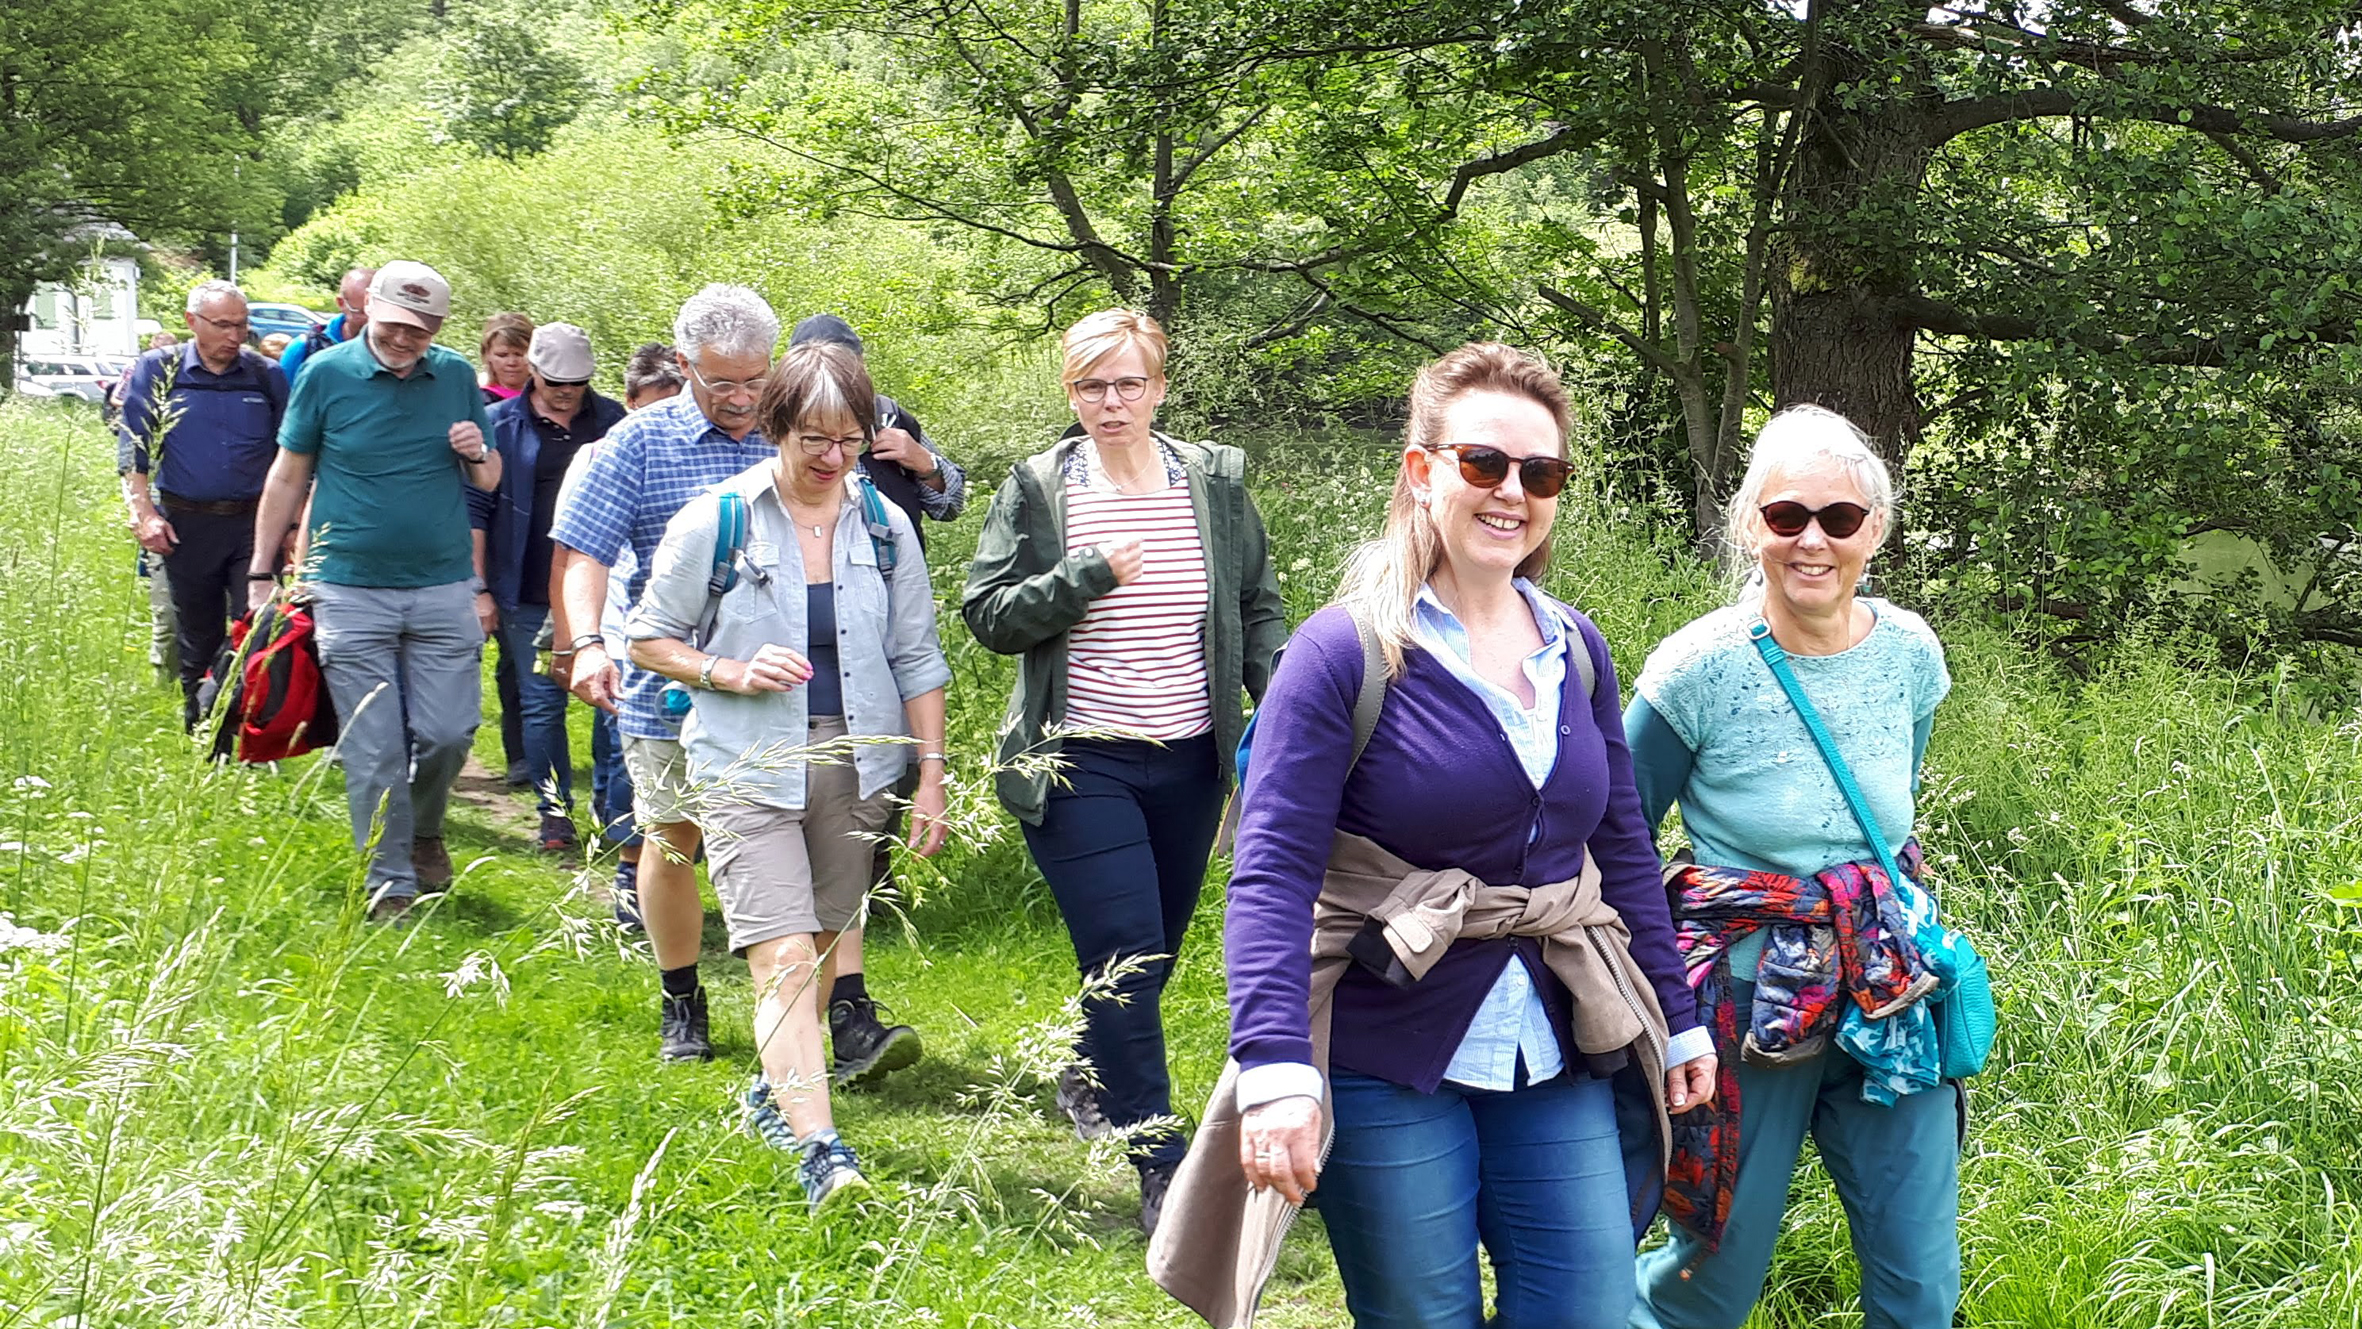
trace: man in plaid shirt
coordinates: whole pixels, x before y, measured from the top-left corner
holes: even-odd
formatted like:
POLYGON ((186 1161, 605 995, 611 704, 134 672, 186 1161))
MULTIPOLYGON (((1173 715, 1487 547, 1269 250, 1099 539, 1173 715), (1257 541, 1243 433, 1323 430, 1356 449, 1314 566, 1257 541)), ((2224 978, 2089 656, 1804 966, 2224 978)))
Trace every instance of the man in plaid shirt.
MULTIPOLYGON (((760 295, 746 287, 712 283, 686 301, 675 320, 673 337, 689 391, 629 415, 614 427, 554 519, 551 535, 557 546, 583 556, 566 560, 563 594, 567 624, 596 626, 604 611, 609 571, 628 548, 634 556, 628 597, 635 603, 643 592, 657 545, 672 517, 696 495, 778 455, 756 428, 757 410, 780 331, 780 321, 760 295)), ((557 646, 571 655, 571 688, 584 701, 616 715, 640 825, 657 843, 657 853, 642 853, 638 876, 639 906, 661 976, 660 1055, 665 1060, 710 1060, 706 995, 696 975, 704 918, 692 861, 701 836, 688 811, 685 762, 676 722, 662 710, 663 676, 609 658, 595 629, 557 646)), ((863 985, 860 931, 848 930, 837 940, 830 1008, 836 1075, 846 1079, 910 1063, 919 1043, 908 1026, 882 1026, 863 985)))

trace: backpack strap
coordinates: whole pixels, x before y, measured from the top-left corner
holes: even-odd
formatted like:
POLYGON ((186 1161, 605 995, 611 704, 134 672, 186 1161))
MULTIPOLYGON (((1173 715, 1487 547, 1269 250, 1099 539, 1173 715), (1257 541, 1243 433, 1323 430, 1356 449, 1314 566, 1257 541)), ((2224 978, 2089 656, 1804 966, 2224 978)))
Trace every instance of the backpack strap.
POLYGON ((855 471, 854 478, 855 492, 862 520, 869 534, 881 576, 890 583, 898 562, 897 545, 885 499, 867 472, 855 471))
POLYGON ((1776 643, 1767 622, 1758 617, 1748 628, 1748 635, 1804 723, 1849 808, 1868 841, 1890 884, 1904 880, 1893 854, 1844 757, 1787 662, 1787 653, 1776 643))
POLYGON ((729 490, 718 493, 718 511, 715 544, 707 585, 707 598, 699 623, 699 643, 710 635, 720 598, 737 584, 738 576, 736 563, 747 541, 749 526, 749 508, 745 495, 729 490))
POLYGON ((1353 741, 1347 771, 1348 776, 1354 768, 1372 736, 1380 716, 1388 683, 1386 662, 1376 630, 1356 603, 1347 607, 1362 651, 1363 673, 1352 711, 1353 741))

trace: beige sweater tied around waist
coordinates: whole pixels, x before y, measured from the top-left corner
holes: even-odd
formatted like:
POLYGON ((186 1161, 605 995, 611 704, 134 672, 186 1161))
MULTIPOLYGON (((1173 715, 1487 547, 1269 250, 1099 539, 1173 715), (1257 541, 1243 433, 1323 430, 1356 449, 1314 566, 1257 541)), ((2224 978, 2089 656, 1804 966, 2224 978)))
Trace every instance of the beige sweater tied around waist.
MULTIPOLYGON (((1348 962, 1347 946, 1370 919, 1381 921, 1389 948, 1414 978, 1423 978, 1454 941, 1528 936, 1542 939, 1542 961, 1573 995, 1572 1035, 1577 1050, 1588 1055, 1628 1050, 1650 1086, 1662 1124, 1667 1026, 1653 988, 1629 953, 1629 933, 1618 912, 1600 896, 1598 869, 1588 858, 1578 879, 1529 888, 1488 886, 1461 869, 1419 870, 1363 837, 1337 833, 1315 909, 1309 1008, 1313 1063, 1326 1080, 1332 997, 1348 962)), ((1239 1161, 1240 1118, 1234 1094, 1240 1067, 1230 1060, 1216 1085, 1192 1145, 1170 1188, 1147 1257, 1151 1279, 1218 1329, 1245 1329, 1253 1323, 1259 1299, 1298 1209, 1275 1191, 1250 1189, 1239 1161)), ((1326 1160, 1335 1125, 1324 1092, 1321 1157, 1326 1160)), ((1668 1136, 1660 1123, 1660 1149, 1668 1136)))

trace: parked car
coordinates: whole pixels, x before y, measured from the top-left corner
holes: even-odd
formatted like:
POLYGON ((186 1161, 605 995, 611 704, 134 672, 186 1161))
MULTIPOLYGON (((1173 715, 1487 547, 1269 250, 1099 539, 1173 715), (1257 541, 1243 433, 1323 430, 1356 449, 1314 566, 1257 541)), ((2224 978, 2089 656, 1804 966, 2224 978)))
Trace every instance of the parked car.
POLYGON ((119 359, 87 356, 28 356, 18 360, 17 383, 19 390, 31 395, 73 396, 95 403, 104 402, 107 388, 119 377, 126 362, 119 359))
POLYGON ((326 317, 297 305, 278 303, 256 303, 249 305, 250 335, 257 340, 275 333, 284 333, 293 338, 300 338, 328 322, 326 317))

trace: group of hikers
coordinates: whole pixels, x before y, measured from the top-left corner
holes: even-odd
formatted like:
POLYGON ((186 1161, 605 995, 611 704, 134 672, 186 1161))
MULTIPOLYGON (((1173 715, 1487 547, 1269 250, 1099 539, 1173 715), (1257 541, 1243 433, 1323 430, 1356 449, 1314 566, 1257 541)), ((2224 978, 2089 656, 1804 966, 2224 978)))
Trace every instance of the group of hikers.
MULTIPOLYGON (((1290 632, 1241 449, 1161 433, 1168 342, 1154 319, 1116 308, 1066 330, 1060 384, 1075 424, 1012 470, 991 501, 959 604, 969 633, 1019 664, 990 774, 1064 920, 1087 991, 1081 1044, 1054 1097, 1081 1137, 1121 1136, 1138 1178, 1152 1277, 1217 1326, 1249 1323, 1295 1207, 1318 1206, 1356 1326, 1734 1326, 1747 1319, 1765 1278, 1808 1132, 1849 1215, 1867 1326, 1946 1327, 1957 1303, 1960 1079, 1982 1063, 1974 952, 1940 921, 1913 837, 1917 769, 1950 678, 1926 622, 1857 588, 1896 517, 1890 475, 1862 432, 1825 408, 1790 406, 1763 427, 1727 520, 1741 583, 1731 602, 1656 644, 1626 706, 1599 628, 1541 589, 1570 461, 1566 389, 1540 357, 1491 342, 1460 346, 1417 372, 1383 532, 1355 554, 1331 603, 1290 632), (1184 944, 1226 811, 1235 836, 1223 926, 1232 1058, 1192 1135, 1176 1127, 1160 997, 1184 944), (1661 860, 1659 826, 1677 803, 1689 847, 1661 860), (1660 1210, 1671 1240, 1635 1255, 1660 1210), (1497 1282, 1488 1322, 1479 1250, 1497 1282)), ((965 474, 868 375, 858 334, 832 314, 782 323, 753 289, 709 284, 678 310, 671 343, 631 354, 620 405, 591 388, 599 363, 581 327, 496 315, 475 364, 439 344, 451 290, 427 265, 401 260, 347 277, 337 320, 276 363, 246 347, 245 298, 221 281, 189 293, 188 342, 143 356, 126 387, 120 458, 136 533, 168 579, 192 724, 202 675, 234 616, 291 595, 310 603, 374 917, 392 921, 452 882, 444 809, 481 714, 480 650, 494 641, 521 780, 537 789, 545 848, 574 846, 568 693, 593 707, 593 824, 618 850, 616 919, 644 932, 658 972, 657 1051, 667 1061, 710 1059, 697 857, 754 981, 758 1067, 742 1107, 755 1138, 791 1155, 814 1210, 869 1185, 833 1114, 829 1089, 911 1065, 922 1043, 867 992, 861 930, 894 842, 931 856, 946 840, 946 664, 923 532, 962 511, 965 474)))

